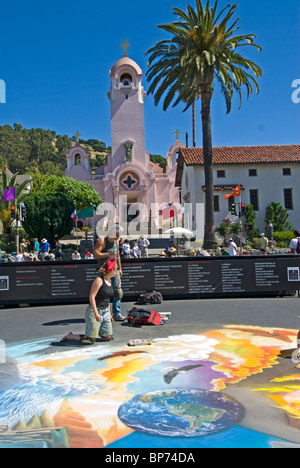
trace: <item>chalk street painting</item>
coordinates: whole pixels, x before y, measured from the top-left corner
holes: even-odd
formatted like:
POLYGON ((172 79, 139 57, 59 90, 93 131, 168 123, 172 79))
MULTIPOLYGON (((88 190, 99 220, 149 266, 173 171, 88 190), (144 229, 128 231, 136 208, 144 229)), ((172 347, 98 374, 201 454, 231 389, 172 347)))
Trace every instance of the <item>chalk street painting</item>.
POLYGON ((145 447, 183 448, 202 447, 282 447, 297 446, 295 441, 300 439, 300 374, 291 361, 283 357, 283 351, 295 348, 298 333, 294 330, 286 330, 230 325, 198 335, 180 335, 154 340, 152 345, 139 348, 120 347, 104 344, 87 347, 52 347, 50 339, 8 347, 6 363, 0 365, 0 447, 92 448, 145 447), (272 430, 279 415, 287 420, 284 435, 272 430), (262 418, 250 417, 253 408, 262 418), (264 411, 268 411, 268 418, 264 418, 264 411))

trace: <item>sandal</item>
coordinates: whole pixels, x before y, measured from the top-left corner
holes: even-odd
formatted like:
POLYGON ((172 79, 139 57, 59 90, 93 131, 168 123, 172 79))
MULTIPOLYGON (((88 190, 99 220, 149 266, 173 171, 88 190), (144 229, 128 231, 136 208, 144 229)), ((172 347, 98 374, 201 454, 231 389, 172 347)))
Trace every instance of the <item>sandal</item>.
POLYGON ((81 336, 80 342, 81 340, 81 344, 86 345, 94 345, 94 341, 91 338, 84 336, 82 338, 81 336))
POLYGON ((110 338, 108 338, 105 336, 100 336, 101 341, 108 342, 113 340, 114 339, 112 335, 110 338))

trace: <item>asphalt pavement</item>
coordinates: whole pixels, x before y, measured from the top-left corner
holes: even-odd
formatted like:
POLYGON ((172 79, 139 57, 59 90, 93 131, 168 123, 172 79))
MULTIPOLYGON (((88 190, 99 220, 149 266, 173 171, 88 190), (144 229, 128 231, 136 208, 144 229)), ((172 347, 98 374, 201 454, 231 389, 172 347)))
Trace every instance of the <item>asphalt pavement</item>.
MULTIPOLYGON (((158 327, 151 327, 131 328, 125 323, 115 322, 113 326, 114 332, 114 339, 113 344, 127 344, 129 339, 140 338, 159 338, 175 334, 202 333, 212 328, 229 324, 236 324, 275 328, 300 329, 300 298, 293 296, 291 297, 257 298, 227 298, 165 301, 161 304, 144 307, 148 309, 154 308, 160 312, 172 312, 171 318, 165 325, 158 327)), ((75 304, 71 305, 61 305, 0 308, 0 338, 8 344, 37 339, 53 337, 59 340, 70 331, 76 334, 84 333, 85 325, 84 317, 87 304, 75 304)), ((123 302, 122 307, 123 316, 132 307, 136 307, 135 302, 123 302)))

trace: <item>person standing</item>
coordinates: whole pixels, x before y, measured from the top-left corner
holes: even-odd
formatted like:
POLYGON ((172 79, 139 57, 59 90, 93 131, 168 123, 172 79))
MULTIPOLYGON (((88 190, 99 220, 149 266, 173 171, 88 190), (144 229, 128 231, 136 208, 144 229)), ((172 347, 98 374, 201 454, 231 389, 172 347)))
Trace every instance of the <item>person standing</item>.
POLYGON ((298 230, 294 230, 294 238, 291 240, 290 245, 290 249, 291 253, 296 255, 300 254, 300 233, 298 230))
POLYGON ((62 259, 62 244, 58 241, 60 240, 57 240, 55 248, 56 246, 55 254, 56 260, 61 261, 62 259))
POLYGON ((128 258, 132 257, 130 255, 131 251, 130 244, 128 239, 126 239, 123 244, 123 252, 124 258, 128 258))
POLYGON ((269 242, 267 238, 266 238, 264 233, 261 233, 260 238, 260 254, 263 255, 267 255, 267 250, 269 242))
POLYGON ((232 238, 230 239, 229 240, 230 243, 229 248, 230 252, 230 256, 237 256, 238 254, 237 246, 235 242, 234 242, 232 238))
POLYGON ((33 250, 33 254, 36 259, 38 259, 40 250, 40 245, 37 238, 34 239, 33 250))
POLYGON ((47 256, 49 255, 50 251, 50 245, 46 239, 44 237, 41 242, 41 252, 42 260, 44 261, 47 256))
POLYGON ((111 280, 114 291, 113 306, 113 314, 114 321, 122 321, 126 320, 126 317, 122 315, 121 308, 121 300, 122 296, 121 281, 122 273, 121 258, 119 248, 119 238, 123 231, 123 229, 120 225, 116 224, 109 228, 107 236, 99 238, 95 246, 94 251, 94 257, 97 261, 99 268, 103 265, 105 261, 111 258, 116 258, 117 267, 117 271, 115 276, 111 280))
POLYGON ((119 252, 121 256, 122 257, 124 253, 123 251, 123 247, 124 241, 121 237, 119 240, 119 252))
POLYGON ((144 258, 148 258, 148 248, 150 244, 149 240, 143 236, 141 236, 140 246, 141 252, 141 257, 144 258))
POLYGON ((139 258, 140 256, 140 251, 136 241, 133 241, 132 251, 133 253, 133 257, 135 258, 139 258))
POLYGON ((23 254, 28 252, 28 243, 30 242, 26 241, 28 240, 22 239, 22 241, 20 245, 20 253, 23 254))

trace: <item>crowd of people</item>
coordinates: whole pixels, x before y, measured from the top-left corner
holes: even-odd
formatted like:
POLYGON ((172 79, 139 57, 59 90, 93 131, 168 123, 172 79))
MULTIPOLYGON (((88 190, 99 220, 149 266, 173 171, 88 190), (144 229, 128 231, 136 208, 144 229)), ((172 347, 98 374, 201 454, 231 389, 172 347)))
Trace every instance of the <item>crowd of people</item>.
POLYGON ((51 252, 51 247, 47 239, 43 238, 40 243, 36 237, 31 244, 30 240, 22 239, 20 244, 18 254, 9 254, 4 258, 0 257, 2 261, 6 261, 10 263, 29 262, 51 261, 58 260, 62 260, 62 246, 60 242, 56 242, 55 250, 51 252))
POLYGON ((120 238, 119 243, 119 249, 121 257, 126 258, 148 258, 149 254, 149 250, 150 242, 146 237, 142 235, 136 240, 132 242, 132 246, 131 247, 130 242, 128 239, 122 240, 124 239, 120 238))
MULTIPOLYGON (((0 249, 0 261, 11 262, 28 262, 51 261, 59 261, 63 260, 63 255, 62 244, 58 240, 52 250, 50 244, 44 237, 40 242, 36 237, 32 243, 26 239, 22 239, 18 254, 7 254, 2 258, 0 249)), ((214 250, 208 250, 191 248, 178 250, 178 245, 175 246, 174 238, 171 238, 166 249, 161 249, 159 253, 152 253, 152 256, 156 256, 159 258, 171 258, 179 255, 191 257, 216 256, 236 256, 241 254, 241 249, 232 237, 222 247, 218 247, 214 250)), ((118 241, 118 249, 121 257, 125 259, 134 258, 148 258, 149 254, 150 240, 145 236, 142 235, 133 241, 120 238, 118 241)), ((289 248, 289 253, 300 253, 300 231, 294 230, 294 237, 290 243, 289 248)), ((265 234, 261 232, 259 243, 259 255, 267 255, 269 251, 270 243, 265 234)), ((94 260, 93 252, 87 251, 83 255, 76 249, 68 260, 94 260)), ((245 250, 242 255, 248 255, 245 250)))
MULTIPOLYGON (((19 252, 16 254, 9 253, 2 257, 1 256, 1 249, 0 252, 0 261, 4 262, 13 263, 24 262, 63 261, 63 250, 61 242, 57 241, 54 248, 52 249, 47 239, 43 238, 40 243, 36 237, 32 243, 26 239, 22 239, 19 248, 19 252)), ((72 260, 91 260, 94 258, 92 252, 86 252, 82 257, 76 249, 72 254, 71 257, 72 260)))
MULTIPOLYGON (((180 254, 183 256, 195 257, 212 256, 236 256, 240 254, 240 251, 236 243, 233 238, 230 238, 223 247, 218 247, 214 250, 206 250, 202 248, 196 249, 195 248, 179 249, 175 247, 174 239, 170 240, 167 247, 161 250, 157 256, 160 258, 166 258, 175 257, 180 254)), ((137 241, 133 241, 131 245, 128 239, 119 239, 120 256, 124 258, 147 258, 149 255, 148 248, 150 244, 149 240, 142 235, 137 241)), ((264 233, 260 233, 259 251, 261 255, 267 255, 269 242, 264 233)))

